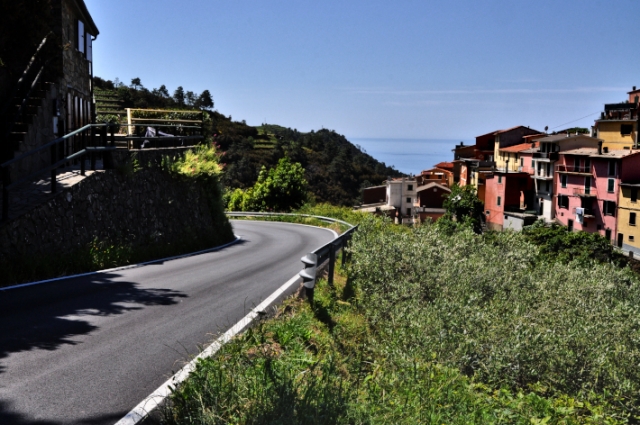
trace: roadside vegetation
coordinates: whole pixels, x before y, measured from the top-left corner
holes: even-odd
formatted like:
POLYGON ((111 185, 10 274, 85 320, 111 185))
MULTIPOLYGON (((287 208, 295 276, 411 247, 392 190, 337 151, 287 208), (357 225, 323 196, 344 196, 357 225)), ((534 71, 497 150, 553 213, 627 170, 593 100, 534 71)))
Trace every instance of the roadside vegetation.
MULTIPOLYGON (((472 225, 425 224, 415 229, 392 225, 388 220, 358 215, 360 226, 352 241, 349 262, 332 288, 322 281, 317 284, 313 305, 299 299, 289 299, 271 319, 262 322, 224 347, 215 357, 201 361, 193 376, 175 391, 164 417, 167 424, 261 424, 265 423, 344 424, 386 423, 467 424, 617 424, 637 422, 640 385, 640 293, 638 276, 627 267, 597 258, 551 257, 526 234, 509 232, 476 234, 472 225)), ((332 207, 322 206, 325 217, 332 207)), ((336 210, 342 219, 346 211, 336 210)))

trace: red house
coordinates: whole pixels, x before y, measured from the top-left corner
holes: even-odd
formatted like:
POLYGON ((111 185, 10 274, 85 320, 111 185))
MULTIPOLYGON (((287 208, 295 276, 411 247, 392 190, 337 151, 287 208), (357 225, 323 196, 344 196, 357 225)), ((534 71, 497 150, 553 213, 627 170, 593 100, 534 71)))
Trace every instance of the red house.
POLYGON ((581 230, 592 233, 598 233, 610 240, 616 235, 618 202, 622 172, 640 169, 640 151, 634 151, 629 149, 619 150, 609 150, 600 144, 599 148, 579 148, 559 152, 559 157, 556 166, 557 177, 555 181, 556 207, 556 220, 571 230, 581 230))

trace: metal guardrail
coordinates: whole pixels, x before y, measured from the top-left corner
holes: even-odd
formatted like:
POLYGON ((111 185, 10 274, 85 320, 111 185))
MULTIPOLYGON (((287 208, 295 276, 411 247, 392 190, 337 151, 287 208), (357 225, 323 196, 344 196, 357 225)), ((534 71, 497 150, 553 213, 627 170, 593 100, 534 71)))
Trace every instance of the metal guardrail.
MULTIPOLYGON (((317 267, 328 261, 328 274, 327 278, 329 286, 333 286, 336 255, 340 250, 344 250, 347 246, 357 228, 357 227, 345 221, 328 217, 303 214, 281 213, 257 212, 227 212, 226 215, 234 217, 250 217, 291 216, 315 218, 323 221, 339 223, 349 226, 350 228, 333 240, 302 257, 301 260, 304 265, 303 269, 299 274, 303 281, 307 297, 313 304, 313 298, 316 276, 317 267)), ((344 265, 346 258, 345 252, 343 253, 341 265, 344 265)))

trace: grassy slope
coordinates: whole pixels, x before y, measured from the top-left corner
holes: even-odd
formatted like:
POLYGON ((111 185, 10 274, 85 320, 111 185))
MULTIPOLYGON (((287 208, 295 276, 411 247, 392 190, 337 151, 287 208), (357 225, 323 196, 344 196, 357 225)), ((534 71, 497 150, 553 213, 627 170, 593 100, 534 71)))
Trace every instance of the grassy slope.
POLYGON ((289 299, 276 315, 228 344, 217 357, 203 361, 191 379, 174 393, 171 408, 165 412, 168 423, 184 424, 333 423, 457 423, 461 424, 624 423, 636 412, 638 384, 636 369, 639 354, 637 336, 640 302, 637 277, 611 266, 549 263, 537 258, 537 250, 517 234, 493 234, 487 239, 464 231, 446 237, 431 225, 415 230, 390 226, 379 221, 366 221, 354 240, 351 263, 331 289, 323 280, 317 286, 314 307, 298 299, 289 299))

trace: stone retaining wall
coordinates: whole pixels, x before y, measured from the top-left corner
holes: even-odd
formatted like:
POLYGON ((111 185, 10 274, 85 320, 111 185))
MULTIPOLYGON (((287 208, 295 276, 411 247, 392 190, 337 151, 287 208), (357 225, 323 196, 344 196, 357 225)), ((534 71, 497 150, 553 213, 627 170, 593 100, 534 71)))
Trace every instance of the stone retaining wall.
POLYGON ((74 186, 59 193, 52 199, 12 222, 0 226, 0 260, 4 257, 70 254, 86 247, 93 240, 126 242, 135 245, 154 243, 165 243, 191 235, 209 235, 217 231, 224 232, 220 225, 215 225, 209 205, 208 188, 201 183, 176 179, 156 168, 143 170, 133 173, 125 173, 114 170, 93 174, 74 186))

